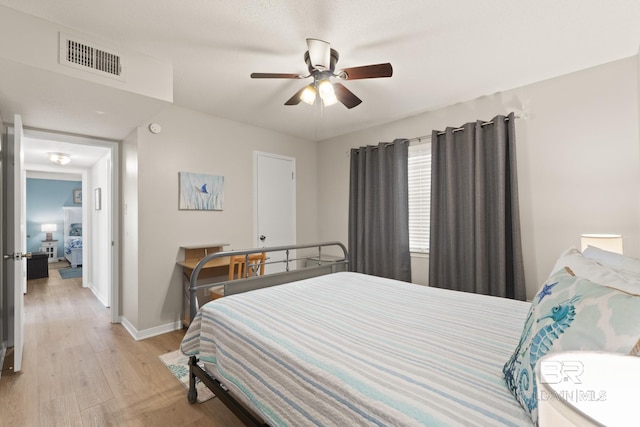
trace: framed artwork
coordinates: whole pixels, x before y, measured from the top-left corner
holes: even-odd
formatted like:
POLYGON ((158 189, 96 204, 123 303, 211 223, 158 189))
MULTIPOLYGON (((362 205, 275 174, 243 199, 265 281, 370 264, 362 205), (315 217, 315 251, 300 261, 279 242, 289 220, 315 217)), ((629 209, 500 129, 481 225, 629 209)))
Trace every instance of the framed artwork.
POLYGON ((76 204, 81 204, 82 202, 82 190, 78 189, 74 189, 76 190, 73 190, 73 203, 76 204))
POLYGON ((101 187, 100 189, 99 187, 94 190, 94 206, 95 210, 101 210, 101 187))
POLYGON ((222 176, 185 172, 179 172, 179 210, 210 210, 221 211, 223 208, 223 199, 224 177, 222 176))

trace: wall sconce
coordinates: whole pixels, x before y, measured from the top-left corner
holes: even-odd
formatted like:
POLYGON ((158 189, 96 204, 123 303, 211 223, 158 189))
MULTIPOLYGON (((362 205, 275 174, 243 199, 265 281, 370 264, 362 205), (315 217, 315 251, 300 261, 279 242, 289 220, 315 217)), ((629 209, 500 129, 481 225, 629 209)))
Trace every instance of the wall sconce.
POLYGON ((623 254, 623 240, 622 235, 616 234, 581 234, 581 247, 583 252, 588 246, 593 246, 608 251, 623 254))
POLYGON ((49 160, 54 163, 61 165, 65 165, 69 163, 71 159, 71 157, 69 154, 53 152, 49 152, 48 154, 49 156, 49 160))
POLYGON ((41 227, 41 231, 46 233, 46 237, 45 240, 47 241, 51 241, 53 240, 52 236, 52 232, 58 231, 57 230, 57 225, 55 224, 42 224, 41 227))

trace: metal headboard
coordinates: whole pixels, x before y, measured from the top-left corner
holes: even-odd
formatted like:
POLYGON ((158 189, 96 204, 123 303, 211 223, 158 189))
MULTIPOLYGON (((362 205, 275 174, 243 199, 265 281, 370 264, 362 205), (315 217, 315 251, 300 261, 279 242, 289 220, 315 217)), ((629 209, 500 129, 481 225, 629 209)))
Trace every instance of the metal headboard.
POLYGON ((224 295, 227 296, 262 288, 268 287, 340 271, 347 271, 349 260, 347 248, 341 242, 326 242, 313 244, 257 248, 246 250, 239 250, 218 252, 210 254, 201 259, 195 267, 191 275, 188 289, 190 304, 189 322, 191 322, 197 313, 199 306, 197 296, 197 291, 207 289, 213 286, 224 286, 224 295), (265 264, 272 264, 285 263, 285 271, 276 273, 247 277, 237 280, 217 282, 198 285, 198 276, 203 267, 210 261, 216 258, 244 255, 247 263, 249 254, 269 253, 284 252, 286 257, 282 260, 269 261, 265 264), (291 258, 292 252, 304 249, 314 249, 318 251, 312 255, 306 255, 302 257, 291 258), (323 259, 328 247, 340 249, 341 255, 331 259, 323 259), (292 262, 298 264, 298 261, 311 261, 311 266, 300 268, 290 269, 292 262))

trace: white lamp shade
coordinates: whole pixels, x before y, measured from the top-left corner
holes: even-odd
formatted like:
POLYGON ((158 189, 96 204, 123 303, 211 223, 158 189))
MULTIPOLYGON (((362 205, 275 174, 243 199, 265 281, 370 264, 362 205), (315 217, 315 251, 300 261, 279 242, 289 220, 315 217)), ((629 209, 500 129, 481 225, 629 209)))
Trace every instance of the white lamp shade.
POLYGON ((50 233, 51 232, 57 231, 57 225, 55 224, 42 224, 41 227, 41 231, 50 233))
POLYGON ((329 80, 322 80, 318 86, 318 91, 322 100, 323 100, 323 105, 326 106, 334 105, 337 101, 337 99, 333 86, 329 80))
POLYGON ((313 105, 315 101, 316 97, 316 89, 312 86, 314 85, 308 85, 304 90, 300 96, 300 99, 304 102, 310 105, 313 105))
POLYGON ((623 240, 622 235, 616 234, 583 234, 581 237, 581 247, 583 252, 588 246, 593 246, 604 250, 621 254, 623 253, 623 240))
POLYGON ((538 425, 542 427, 573 426, 605 426, 637 425, 632 420, 637 420, 637 385, 634 381, 640 374, 640 357, 619 353, 573 351, 552 353, 541 358, 536 367, 539 413, 538 425))

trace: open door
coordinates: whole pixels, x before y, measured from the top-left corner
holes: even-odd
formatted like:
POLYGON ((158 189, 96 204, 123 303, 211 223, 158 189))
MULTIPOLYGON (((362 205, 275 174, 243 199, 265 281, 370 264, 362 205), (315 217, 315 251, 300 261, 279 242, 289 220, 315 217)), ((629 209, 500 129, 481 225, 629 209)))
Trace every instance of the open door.
POLYGON ((4 240, 4 278, 9 308, 8 323, 8 342, 9 350, 7 354, 13 354, 13 371, 17 372, 21 370, 23 348, 24 344, 24 293, 26 293, 26 257, 29 255, 25 253, 26 238, 25 233, 25 219, 23 213, 25 209, 25 200, 24 196, 26 184, 24 176, 23 152, 22 148, 23 132, 21 117, 17 114, 14 119, 13 136, 10 131, 6 143, 2 150, 4 170, 5 203, 3 207, 3 213, 6 220, 3 232, 4 240))

